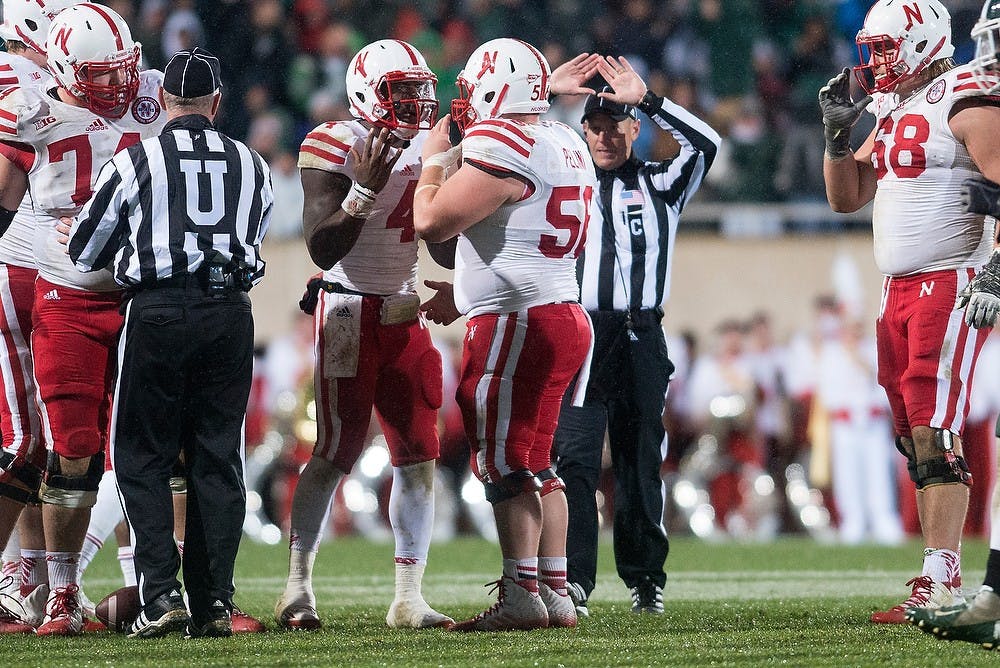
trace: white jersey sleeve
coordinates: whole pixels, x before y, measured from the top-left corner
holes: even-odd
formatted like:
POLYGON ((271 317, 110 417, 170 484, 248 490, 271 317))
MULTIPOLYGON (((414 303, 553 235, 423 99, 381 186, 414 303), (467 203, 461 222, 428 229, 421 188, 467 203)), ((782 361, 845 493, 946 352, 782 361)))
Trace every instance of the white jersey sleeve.
POLYGON ((19 89, 18 94, 5 97, 0 102, 0 119, 9 120, 3 111, 15 116, 15 134, 10 140, 23 149, 26 155, 23 165, 28 175, 29 190, 37 226, 33 239, 33 253, 40 275, 48 281, 71 288, 100 292, 120 289, 108 270, 82 273, 76 269, 58 240, 55 225, 61 216, 74 217, 89 199, 100 170, 118 151, 142 140, 159 134, 167 120, 158 100, 162 73, 149 70, 142 72, 137 97, 121 119, 106 118, 81 107, 62 102, 53 91, 41 87, 19 89))
POLYGON ((544 121, 533 124, 497 119, 479 123, 469 129, 462 141, 463 159, 466 163, 500 177, 511 176, 521 180, 526 188, 520 201, 504 205, 488 217, 465 230, 459 237, 456 257, 455 298, 459 310, 470 315, 513 312, 543 304, 565 301, 579 301, 579 290, 576 278, 576 259, 583 247, 596 184, 595 169, 587 148, 578 134, 564 124, 544 121))
POLYGON ((956 101, 982 94, 968 66, 961 66, 942 74, 927 86, 901 101, 894 94, 877 96, 869 107, 876 115, 876 132, 872 161, 878 180, 873 212, 875 260, 879 270, 887 275, 898 276, 930 271, 981 266, 988 258, 992 244, 994 219, 965 212, 958 196, 962 181, 980 174, 967 149, 952 133, 948 118, 956 101))
MULTIPOLYGON (((19 206, 16 214, 9 227, 0 239, 0 262, 30 268, 35 266, 33 255, 33 238, 35 227, 35 218, 30 197, 26 194, 19 206)), ((27 58, 6 52, 0 52, 0 92, 13 88, 44 86, 50 79, 50 75, 27 58)), ((5 138, 8 133, 16 136, 16 120, 9 117, 0 117, 0 138, 5 138)))
MULTIPOLYGON (((345 257, 324 273, 324 279, 343 285, 347 289, 367 294, 386 295, 415 291, 417 271, 417 240, 413 225, 413 195, 420 172, 420 160, 423 134, 418 134, 403 151, 385 185, 378 194, 372 213, 366 220, 357 241, 345 257)), ((356 163, 350 152, 353 146, 361 152, 369 131, 357 121, 323 123, 308 134, 300 147, 298 164, 301 169, 314 169, 341 174, 354 182, 356 163)))

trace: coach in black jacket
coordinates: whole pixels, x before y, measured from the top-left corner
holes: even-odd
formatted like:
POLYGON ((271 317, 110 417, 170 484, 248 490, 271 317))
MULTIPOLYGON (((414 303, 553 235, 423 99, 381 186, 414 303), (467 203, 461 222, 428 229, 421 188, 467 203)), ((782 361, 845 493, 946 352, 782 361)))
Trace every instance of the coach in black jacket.
POLYGON ((679 106, 652 93, 625 59, 606 57, 597 69, 610 86, 587 100, 582 121, 586 140, 597 169, 599 188, 583 254, 578 265, 582 303, 594 321, 595 339, 587 392, 583 407, 572 407, 569 396, 564 400, 555 439, 558 456, 557 473, 565 483, 569 514, 567 538, 567 586, 581 616, 589 614, 587 601, 596 581, 598 526, 596 496, 605 431, 609 436, 615 484, 614 509, 614 551, 618 574, 631 590, 634 612, 663 613, 662 591, 666 578, 664 567, 669 545, 663 522, 664 487, 659 473, 667 448, 661 418, 669 376, 673 372, 661 326, 662 305, 668 296, 671 258, 679 214, 698 187, 714 159, 721 140, 714 130, 679 106), (675 158, 657 162, 642 161, 631 152, 640 127, 636 107, 677 140, 681 151, 675 158))
POLYGON ((119 374, 112 426, 112 459, 128 522, 133 530, 135 562, 143 609, 129 630, 131 637, 158 637, 187 626, 189 636, 230 635, 234 568, 245 512, 243 473, 243 427, 252 374, 253 322, 248 290, 264 273, 259 248, 269 222, 273 200, 268 167, 256 152, 216 131, 212 123, 221 101, 220 67, 217 58, 199 48, 176 53, 165 68, 162 102, 170 120, 161 134, 118 153, 101 171, 92 197, 70 229, 68 252, 81 272, 110 268, 128 296, 119 349, 119 374), (188 488, 183 572, 191 613, 189 621, 177 577, 180 561, 173 539, 173 514, 169 481, 174 466, 183 451, 188 488))

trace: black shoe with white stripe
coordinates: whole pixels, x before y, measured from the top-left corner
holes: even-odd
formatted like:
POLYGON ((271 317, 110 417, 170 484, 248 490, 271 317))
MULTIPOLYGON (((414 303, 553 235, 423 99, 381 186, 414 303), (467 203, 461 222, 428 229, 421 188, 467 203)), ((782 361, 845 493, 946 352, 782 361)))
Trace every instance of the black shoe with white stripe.
POLYGON ((631 588, 632 599, 633 603, 631 611, 637 613, 663 614, 664 610, 662 594, 662 588, 649 579, 645 579, 636 586, 631 588))
POLYGON ((162 594, 144 606, 136 619, 130 626, 127 632, 129 638, 155 638, 164 636, 174 631, 182 631, 189 622, 187 610, 180 592, 174 590, 168 593, 162 594))

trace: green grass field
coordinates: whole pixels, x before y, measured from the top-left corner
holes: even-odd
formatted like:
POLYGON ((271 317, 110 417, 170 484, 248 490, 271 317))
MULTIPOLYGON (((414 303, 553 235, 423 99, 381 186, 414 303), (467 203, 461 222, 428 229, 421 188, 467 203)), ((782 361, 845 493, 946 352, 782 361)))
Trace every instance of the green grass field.
MULTIPOLYGON (((576 628, 496 634, 455 634, 442 631, 397 631, 386 628, 383 618, 392 596, 392 546, 344 538, 325 544, 316 563, 316 588, 325 627, 315 634, 273 631, 272 608, 284 581, 288 548, 244 543, 237 569, 237 601, 246 611, 266 619, 272 630, 266 634, 210 640, 185 640, 179 636, 150 640, 133 640, 106 632, 71 638, 38 638, 31 636, 0 636, 0 666, 216 666, 702 666, 745 665, 830 666, 955 666, 998 665, 1000 657, 971 644, 941 642, 909 626, 873 626, 866 621, 871 611, 902 600, 905 581, 919 572, 920 548, 915 544, 900 548, 822 546, 806 539, 786 539, 767 545, 713 544, 686 538, 673 540, 665 592, 666 614, 658 616, 631 614, 628 592, 614 574, 610 545, 603 545, 600 580, 592 599, 592 615, 576 628)), ((431 604, 457 618, 470 616, 493 603, 483 585, 499 575, 499 549, 484 541, 469 539, 432 546, 424 593, 431 604)), ((121 585, 113 549, 104 549, 86 576, 85 589, 94 600, 121 585)), ((981 583, 987 547, 979 541, 964 547, 966 589, 981 583)))

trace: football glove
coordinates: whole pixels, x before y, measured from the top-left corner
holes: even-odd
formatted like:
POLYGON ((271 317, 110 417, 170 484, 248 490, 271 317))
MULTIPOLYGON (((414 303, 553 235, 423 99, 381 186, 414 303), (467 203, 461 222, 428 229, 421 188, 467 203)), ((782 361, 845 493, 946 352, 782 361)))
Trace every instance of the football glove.
POLYGON ((850 68, 845 68, 842 72, 828 81, 826 85, 820 89, 818 96, 823 119, 827 156, 833 159, 843 158, 850 153, 850 131, 857 122, 862 112, 873 98, 869 95, 856 102, 851 99, 849 78, 850 68))
POLYGON ((994 252, 987 264, 959 294, 956 304, 956 308, 965 308, 965 323, 974 328, 991 327, 995 324, 1000 307, 1000 254, 994 252))
POLYGON ((969 178, 963 181, 960 191, 960 200, 965 211, 974 214, 996 216, 1000 216, 1000 185, 982 178, 969 178))

